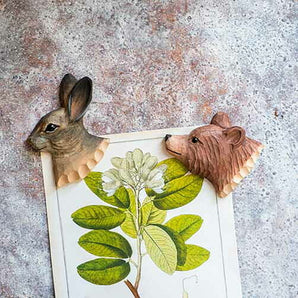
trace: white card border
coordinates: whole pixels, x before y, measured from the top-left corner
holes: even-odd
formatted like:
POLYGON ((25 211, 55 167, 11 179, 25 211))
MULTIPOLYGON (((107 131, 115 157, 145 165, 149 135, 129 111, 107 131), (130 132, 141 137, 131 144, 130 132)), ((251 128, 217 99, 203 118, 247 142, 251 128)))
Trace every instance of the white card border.
MULTIPOLYGON (((55 297, 58 298, 69 298, 67 282, 67 273, 65 269, 65 258, 63 242, 61 230, 62 230, 58 200, 58 194, 56 189, 52 167, 52 162, 50 154, 41 152, 41 157, 46 201, 48 225, 50 245, 51 258, 55 297)), ((221 238, 221 243, 224 271, 225 277, 226 293, 223 298, 242 298, 240 274, 238 260, 237 246, 234 222, 232 195, 230 195, 224 199, 217 198, 218 221, 221 238)), ((183 133, 186 129, 190 130, 195 127, 188 127, 186 128, 172 128, 149 131, 127 133, 107 135, 103 136, 109 138, 111 143, 115 143, 133 141, 143 139, 151 139, 162 138, 166 133, 177 134, 183 133)))

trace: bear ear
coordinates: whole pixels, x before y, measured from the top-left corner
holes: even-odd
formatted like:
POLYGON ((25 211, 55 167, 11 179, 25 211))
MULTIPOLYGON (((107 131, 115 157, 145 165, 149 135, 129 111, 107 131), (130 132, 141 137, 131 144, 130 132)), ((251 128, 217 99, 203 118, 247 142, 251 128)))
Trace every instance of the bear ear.
POLYGON ((242 145, 245 140, 245 132, 243 128, 237 126, 233 126, 224 130, 223 132, 229 144, 232 144, 235 149, 242 145))
POLYGON ((217 112, 213 117, 211 121, 211 124, 216 125, 220 127, 225 128, 231 127, 231 123, 229 117, 226 113, 222 112, 217 112))

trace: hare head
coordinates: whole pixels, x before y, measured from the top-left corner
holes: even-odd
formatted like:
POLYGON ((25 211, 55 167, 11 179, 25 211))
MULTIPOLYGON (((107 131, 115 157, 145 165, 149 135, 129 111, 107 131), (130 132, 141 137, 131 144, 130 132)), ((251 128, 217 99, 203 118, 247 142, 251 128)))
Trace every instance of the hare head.
POLYGON ((62 80, 59 89, 59 95, 61 107, 47 114, 41 118, 28 138, 27 141, 35 150, 40 151, 49 152, 52 156, 54 173, 57 187, 82 179, 87 175, 102 158, 109 143, 108 139, 94 136, 88 133, 83 124, 83 117, 92 98, 92 82, 90 78, 86 77, 78 80, 70 74, 66 74, 62 80))

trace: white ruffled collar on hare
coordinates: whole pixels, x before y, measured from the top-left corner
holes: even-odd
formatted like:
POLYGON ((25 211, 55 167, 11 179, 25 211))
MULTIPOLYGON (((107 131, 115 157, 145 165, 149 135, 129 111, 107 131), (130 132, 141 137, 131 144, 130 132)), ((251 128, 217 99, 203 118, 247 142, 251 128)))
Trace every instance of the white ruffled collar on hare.
POLYGON ((89 153, 84 150, 78 153, 68 157, 64 156, 63 158, 68 160, 67 164, 60 162, 60 158, 53 158, 53 162, 56 186, 61 187, 69 183, 75 182, 80 180, 86 177, 90 172, 100 161, 103 157, 106 150, 109 144, 109 139, 102 139, 99 143, 95 150, 91 150, 89 153))
POLYGON ((41 118, 28 138, 28 142, 35 150, 47 152, 51 153, 53 161, 53 167, 55 178, 56 186, 60 187, 84 178, 96 165, 102 158, 109 144, 109 140, 89 134, 85 128, 82 119, 92 98, 92 82, 90 78, 85 77, 79 80, 70 74, 66 74, 62 80, 59 89, 60 108, 49 113, 41 118))

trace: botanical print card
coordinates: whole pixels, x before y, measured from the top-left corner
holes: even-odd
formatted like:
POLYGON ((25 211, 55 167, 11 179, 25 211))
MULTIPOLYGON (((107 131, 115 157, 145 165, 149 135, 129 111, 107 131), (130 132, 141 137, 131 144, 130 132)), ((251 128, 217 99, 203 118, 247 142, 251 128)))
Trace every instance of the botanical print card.
POLYGON ((189 173, 185 167, 177 160, 168 155, 164 148, 163 139, 166 134, 188 134, 193 128, 178 128, 107 136, 110 140, 110 144, 102 160, 84 180, 58 189, 55 186, 50 155, 42 153, 42 159, 46 196, 53 274, 56 297, 87 298, 139 297, 146 298, 180 297, 207 298, 241 298, 241 289, 231 195, 224 199, 218 199, 213 187, 209 182, 189 173))

